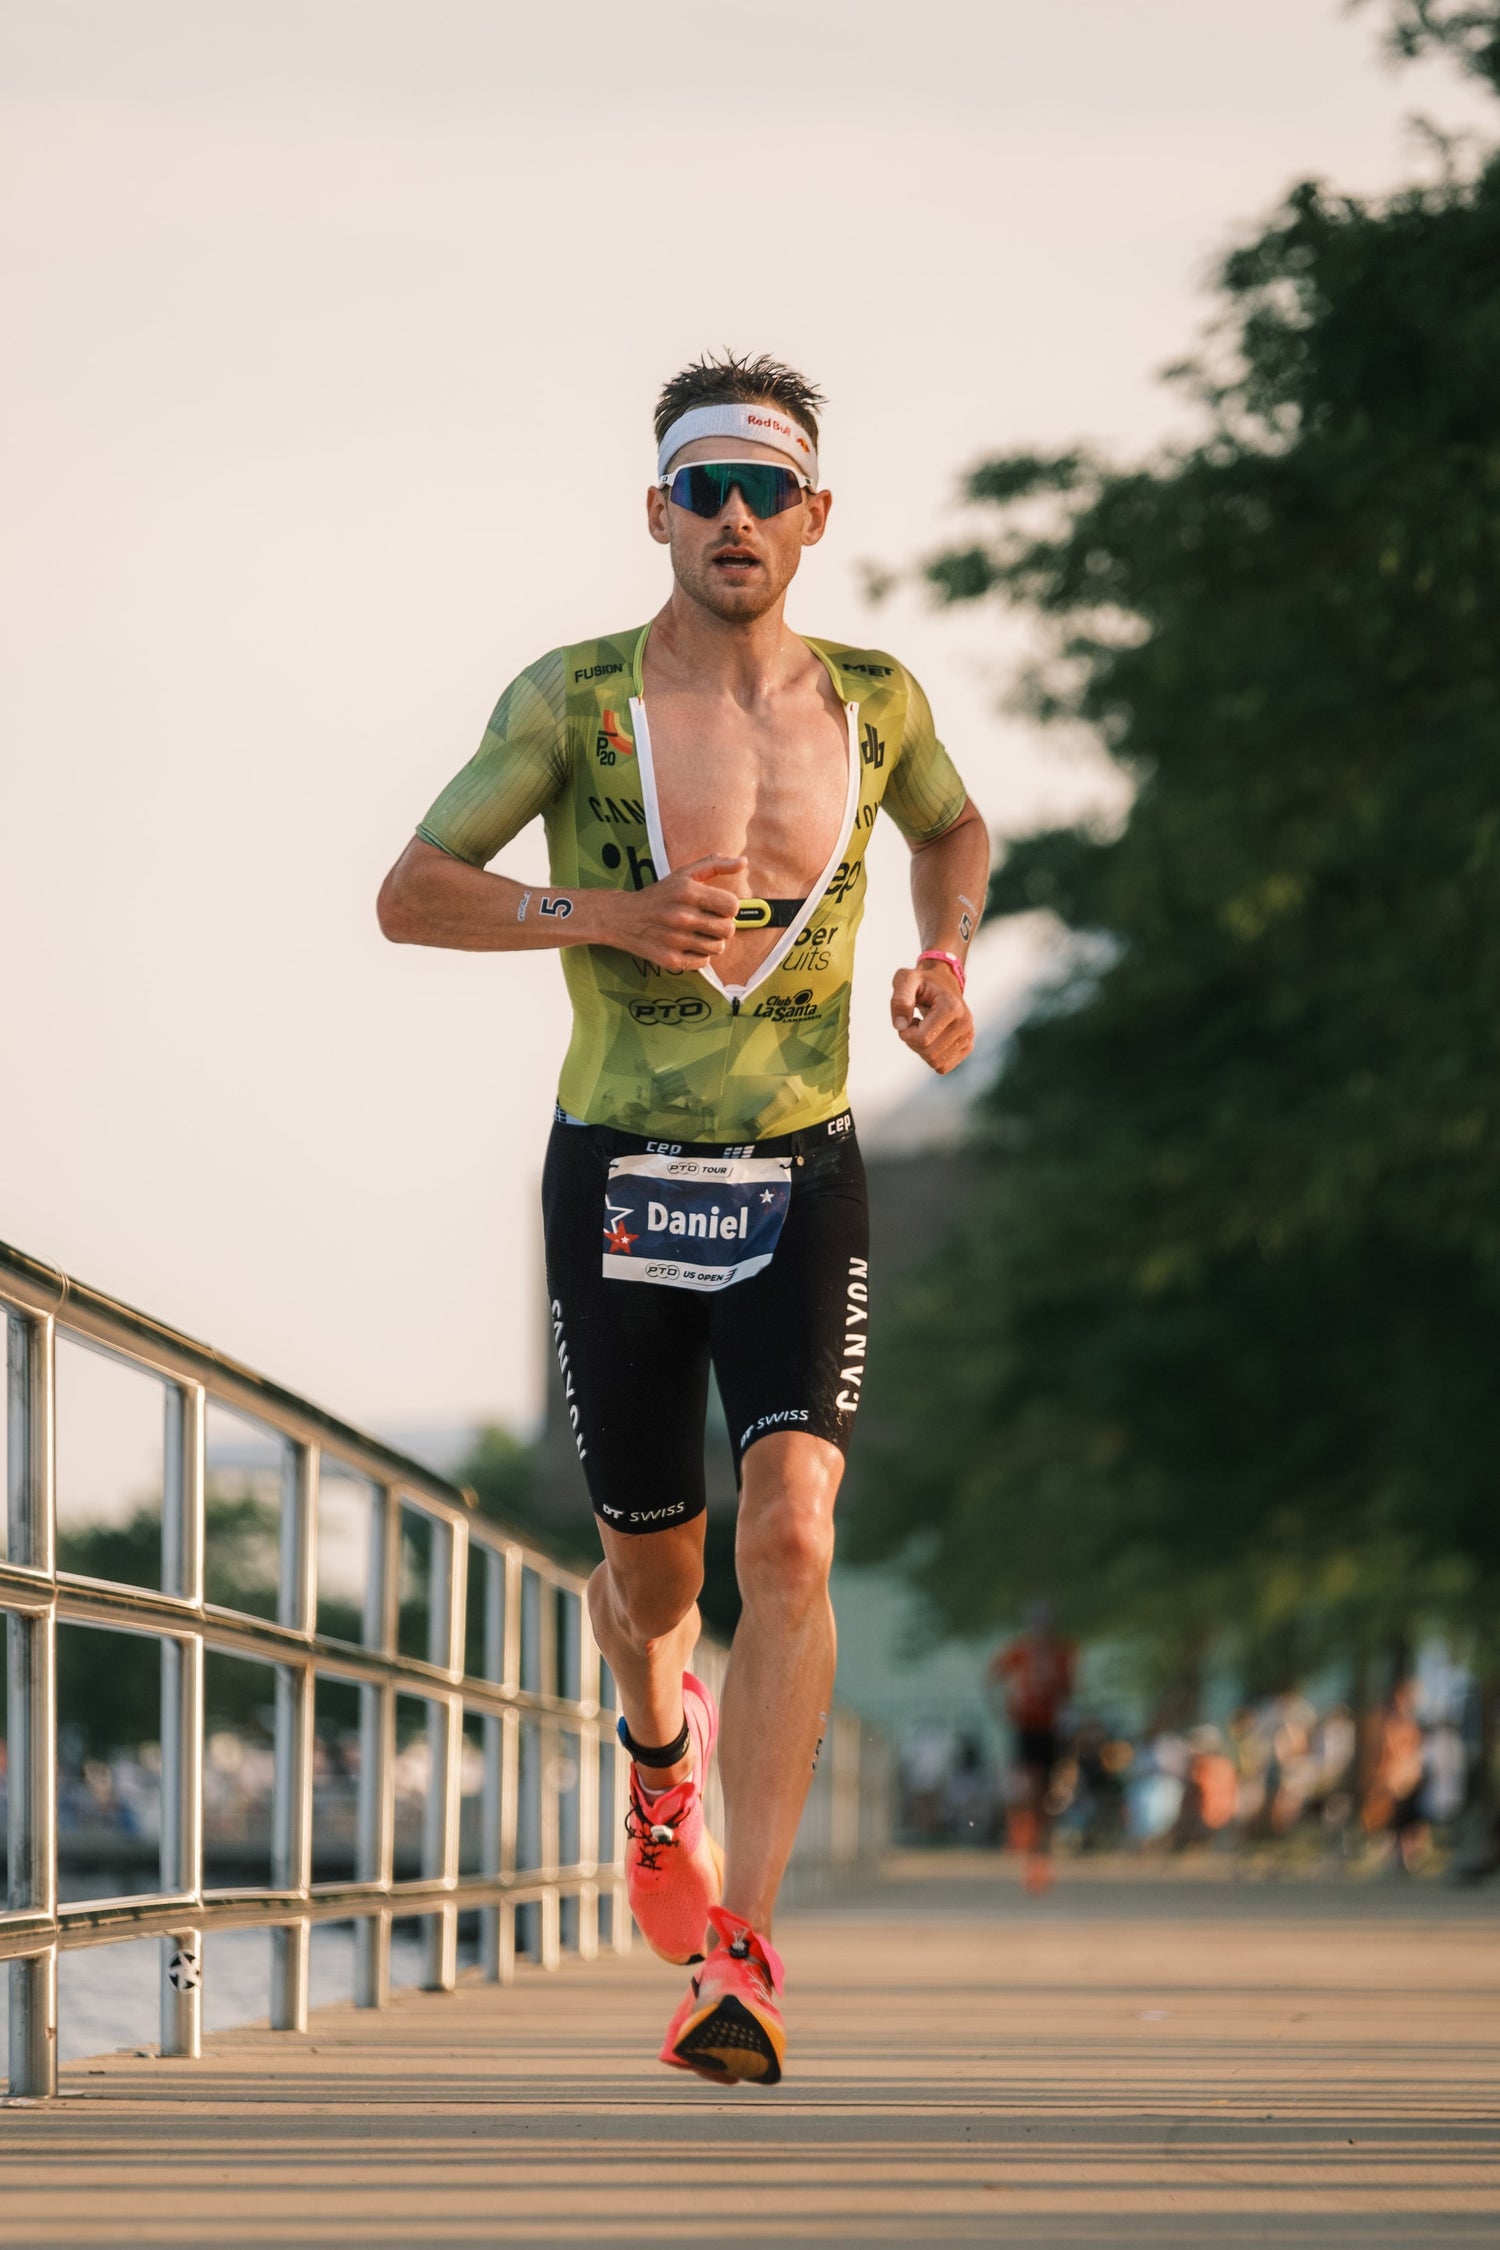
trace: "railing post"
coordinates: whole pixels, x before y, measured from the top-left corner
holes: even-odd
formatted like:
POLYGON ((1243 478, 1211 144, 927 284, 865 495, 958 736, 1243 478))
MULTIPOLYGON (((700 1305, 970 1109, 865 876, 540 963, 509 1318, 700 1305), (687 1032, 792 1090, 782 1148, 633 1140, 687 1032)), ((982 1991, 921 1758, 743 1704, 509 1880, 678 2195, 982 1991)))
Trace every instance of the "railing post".
MULTIPOLYGON (((395 1690, 389 1683, 360 1686, 361 1744, 358 1790, 357 1879, 389 1887, 393 1877, 394 1824, 395 1690)), ((399 1605, 400 1507, 394 1488, 383 1486, 375 1489, 363 1625, 364 1645, 384 1655, 393 1655, 397 1645, 399 1605)), ((387 1907, 356 1919, 354 1994, 356 2006, 380 2009, 389 2003, 392 1914, 387 1907)))
MULTIPOLYGON (((162 1754, 161 1879, 164 1892, 202 1894, 203 1641, 200 1632, 163 1640, 161 1666, 161 1744, 162 1754)), ((203 1601, 205 1481, 205 1394, 198 1384, 177 1384, 167 1389, 162 1530, 163 1590, 199 1605, 203 1601)), ((201 2053, 201 1932, 186 1925, 161 1940, 160 2041, 162 2055, 196 2057, 201 2053)))
MULTIPOLYGON (((539 1755, 543 1740, 537 1727, 522 1729, 522 1714, 512 1706, 504 1718, 504 1750, 499 1788, 499 1873, 514 1876, 523 1855, 529 1870, 540 1862, 540 1810, 534 1821, 530 1790, 522 1796, 522 1761, 529 1740, 534 1755, 539 1755)), ((526 1569, 520 1548, 506 1548, 506 1687, 520 1691, 526 1683, 526 1569)), ((515 1899, 502 1899, 499 1908, 499 1955, 502 1983, 515 1976, 515 1899)), ((537 1808, 542 1801, 540 1777, 537 1777, 537 1808)))
MULTIPOLYGON (((502 1877, 514 1877, 517 1865, 519 1821, 521 1732, 519 1714, 512 1706, 499 1720, 498 1821, 497 1870, 502 1877)), ((521 1550, 512 1545, 505 1548, 501 1586, 500 1643, 498 1677, 511 1694, 520 1690, 522 1673, 524 1567, 521 1550)), ((506 1896, 497 1909, 493 1974, 501 1984, 512 1982, 515 1968, 515 1904, 506 1896)))
MULTIPOLYGON (((481 1807, 480 1874, 488 1879, 498 1876, 502 1863, 502 1803, 506 1729, 501 1715, 487 1714, 483 1721, 484 1780, 481 1807)), ((507 1556, 483 1544, 476 1550, 471 1542, 471 1572, 476 1552, 482 1560, 484 1583, 483 1669, 486 1680, 496 1683, 504 1678, 507 1556)), ((497 1982, 502 1976, 501 1907, 498 1903, 481 1908, 479 1916, 479 1958, 482 1975, 497 1982)))
POLYGON ((593 1717, 579 1720, 579 1861, 588 1878, 579 1887, 577 1952, 582 1960, 592 1960, 597 1957, 599 1930, 599 1886, 598 1882, 601 1731, 600 1689, 601 1657, 592 1633, 586 1600, 579 1604, 579 1701, 586 1711, 592 1705, 593 1717))
MULTIPOLYGON (((541 1837, 540 1850, 545 1886, 540 1904, 540 1966, 549 1971, 559 1968, 561 1953, 560 1897, 556 1885, 560 1844, 559 1774, 560 1757, 560 1730, 555 1717, 544 1717, 539 1729, 541 1837)), ((555 1698, 559 1690, 558 1638, 557 1630, 558 1588, 548 1577, 539 1587, 539 1673, 544 1695, 555 1698)))
MULTIPOLYGON (((313 1805, 314 1671, 311 1661, 277 1665, 272 1886, 306 1898, 310 1886, 313 1805)), ((289 1445, 282 1504, 279 1623, 300 1633, 312 1633, 316 1615, 316 1536, 318 1455, 316 1447, 296 1440, 289 1445)), ((271 2029, 305 2031, 307 2022, 310 1923, 304 1914, 272 1929, 271 2029)))
POLYGON ((611 1703, 604 1706, 604 1664, 601 1656, 598 1675, 601 1706, 599 1723, 600 1763, 608 1750, 608 1804, 602 1808, 602 1819, 607 1825, 607 1856, 601 1839, 601 1877, 607 1877, 610 1891, 610 1946, 616 1955, 628 1954, 633 1940, 633 1925, 624 1870, 622 1842, 628 1797, 628 1764, 615 1738, 615 1722, 618 1715, 618 1690, 611 1677, 611 1703))
MULTIPOLYGON (((458 1870, 463 1708, 461 1695, 452 1693, 428 1700, 429 1783, 424 1825, 423 1873, 426 1878, 456 1885, 458 1870)), ((461 1677, 462 1669, 467 1524, 434 1521, 431 1536, 433 1568, 429 1604, 429 1662, 461 1677)), ((423 1916, 424 1989, 452 1990, 457 1978, 457 1904, 456 1899, 423 1916)))
MULTIPOLYGON (((10 1909, 56 1915, 56 1663, 55 1612, 7 1617, 8 1712, 7 1721, 10 1909)), ((7 1320, 8 1444, 7 1509, 9 1558, 15 1564, 51 1574, 55 1567, 55 1436, 54 1335, 52 1319, 11 1314, 7 1320)), ((57 2091, 57 1948, 54 1940, 30 1955, 11 1960, 9 1978, 9 2088, 12 2096, 49 2097, 57 2091)))

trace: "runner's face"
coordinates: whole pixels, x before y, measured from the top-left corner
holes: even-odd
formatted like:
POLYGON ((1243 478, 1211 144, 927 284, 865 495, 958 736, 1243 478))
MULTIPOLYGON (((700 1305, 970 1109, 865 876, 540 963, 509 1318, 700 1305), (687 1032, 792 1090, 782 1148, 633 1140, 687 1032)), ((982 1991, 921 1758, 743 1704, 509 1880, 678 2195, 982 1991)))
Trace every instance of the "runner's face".
MULTIPOLYGON (((754 516, 736 487, 718 516, 709 520, 671 504, 660 487, 651 487, 647 497, 650 536, 670 548, 673 571, 684 592, 718 618, 732 623, 753 622, 778 603, 796 572, 803 549, 821 540, 832 498, 828 492, 806 495, 801 504, 763 521, 754 516)), ((755 441, 702 438, 689 442, 672 457, 671 469, 690 462, 745 458, 786 465, 790 457, 755 441)))

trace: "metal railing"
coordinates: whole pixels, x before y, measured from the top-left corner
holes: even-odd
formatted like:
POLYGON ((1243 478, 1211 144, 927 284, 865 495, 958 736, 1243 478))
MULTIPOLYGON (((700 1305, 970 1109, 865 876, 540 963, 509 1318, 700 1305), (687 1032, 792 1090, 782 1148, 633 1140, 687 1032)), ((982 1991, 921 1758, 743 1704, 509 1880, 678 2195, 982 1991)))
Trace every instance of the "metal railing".
MULTIPOLYGON (((463 1490, 263 1377, 0 1244, 0 1304, 8 1330, 8 1518, 0 1597, 8 1638, 8 1909, 0 1915, 0 1957, 10 1962, 10 2098, 48 2097, 57 2090, 57 1952, 152 1934, 161 1940, 161 2052, 186 2057, 200 2053, 204 1932, 269 1926, 272 1944, 271 2027, 305 2029, 312 1925, 353 1921, 356 2005, 380 2008, 390 1995, 392 1921, 421 1917, 424 1985, 451 1990, 457 1975, 459 1913, 477 1911, 482 1972, 504 1982, 514 1971, 518 1914, 528 1907, 527 1942, 544 1967, 556 1967, 565 1938, 584 1959, 631 1943, 621 1846, 628 1767, 615 1742, 611 1682, 589 1629, 583 1580, 528 1541, 478 1516, 463 1490), (58 1896, 58 1624, 153 1636, 162 1646, 160 1888, 146 1895, 63 1903, 58 1896), (166 1400, 160 1590, 82 1577, 57 1568, 55 1341, 60 1334, 162 1382, 166 1400), (204 1658, 207 1650, 275 1665, 270 1883, 204 1890, 204 1658), (210 1401, 272 1433, 282 1447, 277 1614, 274 1622, 205 1600, 206 1417, 210 1401), (354 1878, 314 1881, 315 1686, 319 1678, 356 1684, 360 1707, 354 1878), (324 1461, 368 1483, 371 1510, 359 1642, 318 1633, 318 1491, 324 1461), (428 1777, 418 1876, 395 1873, 397 1693, 425 1702, 428 1777), (426 1524, 429 1554, 426 1658, 399 1649, 402 1516, 426 1524), (476 1872, 459 1872, 464 1714, 478 1722, 484 1758, 476 1872)), ((835 1710, 793 1867, 844 1868, 884 1847, 887 1794, 883 1750, 847 1711, 835 1710)), ((698 1663, 717 1686, 725 1652, 701 1643, 698 1663)))

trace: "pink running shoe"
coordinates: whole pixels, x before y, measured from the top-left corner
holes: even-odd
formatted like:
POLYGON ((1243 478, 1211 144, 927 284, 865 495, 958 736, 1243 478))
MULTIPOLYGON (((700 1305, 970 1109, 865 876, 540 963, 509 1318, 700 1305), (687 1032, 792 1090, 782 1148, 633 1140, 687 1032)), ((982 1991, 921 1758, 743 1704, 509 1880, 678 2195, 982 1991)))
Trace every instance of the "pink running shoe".
POLYGON ((640 1770, 632 1763, 626 1824, 626 1869, 630 1908, 649 1946, 661 1958, 681 1966, 703 1960, 709 1913, 722 1896, 723 1857, 719 1845, 705 1830, 703 1788, 717 1736, 718 1717, 712 1694, 693 1674, 683 1673, 684 1710, 691 1737, 693 1771, 686 1779, 650 1799, 642 1791, 640 1770))
POLYGON ((785 2054, 785 2031, 780 2005, 785 1970, 777 1951, 742 1918, 719 1907, 711 1907, 708 1917, 721 1942, 713 1949, 670 2024, 659 2060, 673 2067, 688 2069, 717 2082, 746 2082, 770 2087, 780 2081, 785 2054))

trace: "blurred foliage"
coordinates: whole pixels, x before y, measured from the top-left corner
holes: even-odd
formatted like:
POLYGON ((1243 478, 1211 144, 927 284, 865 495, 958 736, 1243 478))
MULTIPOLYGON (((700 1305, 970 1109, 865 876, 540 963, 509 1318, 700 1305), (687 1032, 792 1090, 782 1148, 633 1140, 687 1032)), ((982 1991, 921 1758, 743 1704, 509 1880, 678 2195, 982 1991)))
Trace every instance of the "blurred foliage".
MULTIPOLYGON (((59 1719, 71 1757, 100 1757, 160 1740, 160 1674, 157 1644, 147 1636, 66 1627, 60 1631, 58 1649, 59 1719)), ((278 1613, 279 1507, 251 1493, 211 1486, 205 1503, 205 1595, 211 1604, 269 1619, 278 1613)), ((126 1521, 81 1523, 58 1528, 58 1568, 92 1578, 145 1587, 161 1586, 161 1506, 143 1502, 126 1521)), ((267 1663, 228 1660, 210 1649, 205 1672, 205 1729, 269 1739, 274 1728, 274 1671, 267 1663)), ((429 1645, 431 1536, 417 1514, 402 1510, 398 1649, 425 1658, 429 1645)), ((321 1635, 360 1644, 364 1634, 360 1603, 319 1591, 317 1622, 321 1635)), ((322 1677, 319 1691, 330 1708, 336 1700, 332 1682, 322 1677)), ((403 1706, 402 1725, 415 1722, 403 1706)))
MULTIPOLYGON (((1500 90, 1500 24, 1494 4, 1469 4, 1469 0, 1395 0, 1387 41, 1393 53, 1408 60, 1438 49, 1454 55, 1466 69, 1500 90)), ((1368 0, 1355 0, 1359 6, 1368 0)))
POLYGON ((543 1536, 537 1500, 537 1449, 497 1422, 483 1425, 476 1433, 467 1457, 455 1474, 455 1481, 474 1490, 481 1515, 516 1530, 543 1536))
MULTIPOLYGON (((856 1554, 905 1556, 942 1629, 983 1629, 1048 1589, 1080 1630, 1140 1631, 1184 1664, 1232 1626, 1253 1673, 1293 1674, 1337 1647, 1357 1656, 1423 1618, 1495 1647, 1500 1555, 1492 1469, 1500 1444, 1500 541, 1500 159, 1368 202, 1307 184, 1220 269, 1219 320, 1200 363, 1177 371, 1203 418, 1199 441, 1125 470, 1079 451, 985 463, 968 484, 986 536, 931 563, 927 576, 946 600, 1000 599, 1042 623, 1053 653, 1022 693, 1037 718, 1092 730, 1134 785, 1128 820, 1019 839, 995 873, 992 912, 1051 914, 1073 938, 1073 973, 1032 1013, 982 1111, 983 1190, 943 1257, 906 1294, 884 1378, 905 1414, 848 1527, 856 1554)), ((1500 8, 1415 5, 1398 9, 1393 37, 1410 51, 1448 44, 1480 75, 1500 79, 1500 8)))
MULTIPOLYGON (((160 1739, 160 1663, 158 1643, 144 1636, 64 1626, 58 1634, 58 1707, 60 1728, 79 1756, 104 1757, 122 1748, 133 1750, 160 1739)), ((250 1494, 210 1491, 205 1506, 205 1590, 208 1601, 266 1617, 276 1615, 278 1511, 250 1494)), ((159 1503, 143 1505, 122 1523, 91 1523, 58 1527, 58 1568, 85 1576, 143 1587, 161 1585, 161 1523, 159 1503)), ((206 1727, 267 1732, 274 1689, 269 1667, 227 1666, 218 1693, 205 1714, 206 1727)), ((209 1677, 217 1686, 221 1676, 211 1667, 209 1677)))

